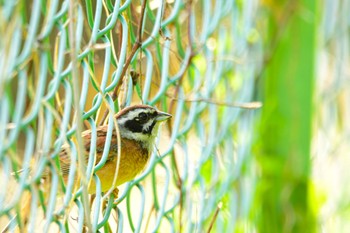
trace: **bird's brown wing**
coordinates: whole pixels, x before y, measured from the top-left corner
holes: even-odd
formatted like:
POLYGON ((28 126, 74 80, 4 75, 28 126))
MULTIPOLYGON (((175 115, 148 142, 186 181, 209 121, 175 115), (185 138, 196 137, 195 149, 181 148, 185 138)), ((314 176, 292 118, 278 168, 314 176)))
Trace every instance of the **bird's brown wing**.
MULTIPOLYGON (((102 156, 107 135, 107 127, 109 126, 101 126, 96 129, 96 137, 97 135, 96 144, 96 159, 95 164, 96 164, 101 160, 102 156)), ((69 145, 64 145, 66 146, 63 146, 59 156, 60 157, 60 161, 61 171, 63 176, 67 176, 69 174, 70 168, 71 158, 70 153, 70 149, 69 145)), ((82 133, 82 134, 85 151, 84 154, 86 164, 88 162, 91 144, 91 130, 87 130, 82 133)), ((118 147, 117 138, 115 134, 115 132, 113 132, 112 139, 110 147, 110 152, 107 157, 107 161, 114 159, 117 154, 118 153, 111 153, 113 151, 117 152, 118 147)))

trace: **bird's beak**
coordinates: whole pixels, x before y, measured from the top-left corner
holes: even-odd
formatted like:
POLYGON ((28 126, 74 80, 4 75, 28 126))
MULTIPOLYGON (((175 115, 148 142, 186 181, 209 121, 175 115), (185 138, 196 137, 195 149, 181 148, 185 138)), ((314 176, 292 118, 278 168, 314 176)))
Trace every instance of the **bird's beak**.
POLYGON ((166 120, 172 117, 172 115, 164 112, 159 111, 157 112, 158 114, 156 118, 156 121, 159 122, 165 121, 166 120))

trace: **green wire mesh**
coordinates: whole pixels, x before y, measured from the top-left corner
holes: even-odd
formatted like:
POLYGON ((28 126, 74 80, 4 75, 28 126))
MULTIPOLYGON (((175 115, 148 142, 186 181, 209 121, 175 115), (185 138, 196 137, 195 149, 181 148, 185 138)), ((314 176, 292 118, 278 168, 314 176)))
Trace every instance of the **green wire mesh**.
MULTIPOLYGON (((240 1, 225 0, 221 1, 185 1, 179 0, 157 1, 105 0, 87 1, 18 1, 0 1, 0 68, 0 171, 1 175, 0 206, 0 226, 11 230, 23 227, 29 232, 58 230, 64 232, 100 231, 109 232, 201 232, 205 231, 226 232, 249 228, 247 222, 254 187, 253 170, 249 165, 254 111, 235 108, 240 103, 251 102, 254 98, 254 76, 260 68, 261 46, 259 34, 255 28, 255 18, 258 2, 254 0, 240 1), (163 126, 150 162, 144 172, 134 180, 122 186, 117 198, 98 192, 100 179, 94 174, 104 163, 93 166, 93 152, 84 170, 77 161, 81 161, 81 131, 90 128, 96 138, 96 128, 106 117, 110 134, 113 128, 112 117, 120 108, 135 103, 155 105, 160 109, 173 114, 172 123, 163 126), (70 170, 91 177, 97 184, 97 192, 93 201, 87 194, 85 184, 76 189, 72 175, 64 185, 56 167, 58 160, 57 156, 64 144, 70 144, 72 162, 70 170), (45 193, 40 187, 42 174, 47 171, 52 174, 49 191, 45 193), (30 201, 30 210, 26 221, 21 216, 21 207, 26 198, 30 201), (104 116, 106 109, 110 114, 104 116)), ((106 142, 106 148, 110 146, 110 137, 106 142)), ((108 148, 102 157, 107 158, 108 148)), ((93 143, 91 151, 95 150, 93 143)))

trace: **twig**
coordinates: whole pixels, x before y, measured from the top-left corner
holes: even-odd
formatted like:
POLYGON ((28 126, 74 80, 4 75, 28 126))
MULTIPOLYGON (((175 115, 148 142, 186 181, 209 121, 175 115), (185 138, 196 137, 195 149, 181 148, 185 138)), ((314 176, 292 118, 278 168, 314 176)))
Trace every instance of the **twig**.
POLYGON ((173 97, 167 96, 175 101, 182 100, 186 102, 204 102, 221 106, 231 107, 235 108, 252 109, 257 109, 263 106, 263 105, 261 102, 257 101, 242 103, 232 103, 219 101, 211 99, 200 98, 196 99, 184 99, 173 97))
POLYGON ((217 207, 212 220, 211 220, 207 233, 210 233, 217 218, 219 212, 222 207, 222 202, 220 202, 217 207))
MULTIPOLYGON (((121 76, 122 77, 124 77, 129 66, 133 57, 139 48, 141 48, 142 44, 142 28, 144 20, 144 16, 146 5, 147 0, 143 0, 141 8, 141 13, 139 21, 137 38, 136 41, 133 46, 130 54, 127 59, 125 63, 122 71, 121 76)), ((120 90, 120 88, 122 84, 122 78, 118 81, 118 82, 112 94, 112 98, 114 102, 115 101, 117 97, 120 90)), ((108 108, 104 113, 102 118, 100 122, 99 121, 99 125, 102 125, 105 120, 107 116, 109 111, 108 112, 108 108)))

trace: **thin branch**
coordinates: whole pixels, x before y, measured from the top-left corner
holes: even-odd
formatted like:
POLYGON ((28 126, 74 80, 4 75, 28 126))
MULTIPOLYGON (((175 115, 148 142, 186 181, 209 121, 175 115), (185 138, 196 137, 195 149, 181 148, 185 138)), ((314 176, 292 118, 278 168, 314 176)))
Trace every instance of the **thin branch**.
MULTIPOLYGON (((142 44, 142 29, 144 21, 144 17, 146 6, 146 4, 147 0, 144 0, 142 3, 141 10, 141 14, 139 20, 137 37, 136 41, 133 46, 129 56, 128 57, 124 65, 121 75, 121 78, 125 76, 127 69, 128 69, 132 59, 139 48, 141 48, 142 44)), ((112 98, 114 102, 115 101, 120 91, 120 88, 122 84, 122 78, 118 81, 118 82, 112 94, 112 98)), ((99 123, 99 125, 102 125, 105 120, 107 116, 109 111, 108 112, 108 108, 104 113, 103 117, 99 123)))
POLYGON ((222 202, 220 202, 217 207, 212 220, 211 220, 207 233, 210 233, 217 218, 218 214, 222 207, 222 202))
POLYGON ((170 98, 175 101, 181 100, 187 102, 204 102, 221 106, 231 107, 235 108, 252 109, 257 109, 262 107, 263 105, 261 102, 257 101, 242 103, 232 103, 214 100, 212 99, 201 98, 193 99, 185 99, 167 96, 170 98))

